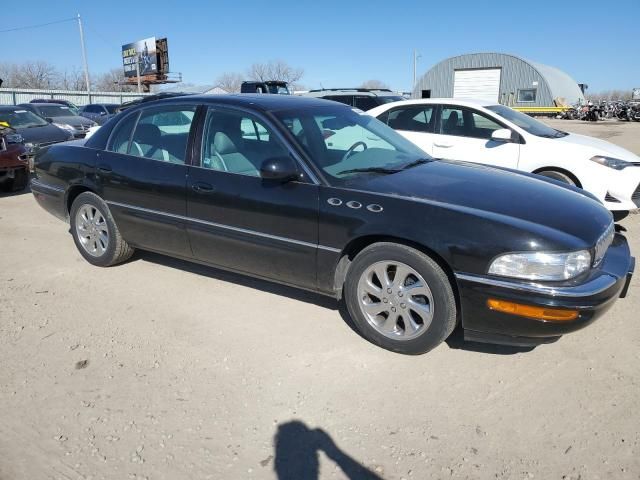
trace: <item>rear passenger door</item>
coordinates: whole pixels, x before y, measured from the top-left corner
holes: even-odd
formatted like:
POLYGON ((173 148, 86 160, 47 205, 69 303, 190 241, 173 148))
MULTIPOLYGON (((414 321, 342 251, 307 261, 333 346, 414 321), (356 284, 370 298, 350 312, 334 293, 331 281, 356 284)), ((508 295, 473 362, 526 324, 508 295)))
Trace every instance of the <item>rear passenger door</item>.
POLYGON ((101 190, 100 195, 108 204, 123 236, 132 245, 185 257, 191 257, 184 221, 186 213, 186 188, 188 149, 191 129, 196 108, 191 105, 173 105, 143 109, 130 114, 122 119, 112 132, 106 150, 99 152, 96 164, 96 180, 101 190))
POLYGON ((260 178, 260 168, 265 159, 292 155, 282 138, 267 120, 245 111, 211 106, 206 113, 197 147, 199 162, 189 168, 188 183, 187 225, 190 242, 196 258, 221 267, 310 288, 316 287, 316 257, 318 238, 318 187, 301 167, 299 180, 284 183, 260 178))
POLYGON ((392 128, 426 152, 431 155, 433 151, 433 144, 436 138, 435 134, 435 130, 437 122, 437 105, 433 104, 424 104, 420 105, 409 105, 393 108, 381 114, 378 118, 392 128))

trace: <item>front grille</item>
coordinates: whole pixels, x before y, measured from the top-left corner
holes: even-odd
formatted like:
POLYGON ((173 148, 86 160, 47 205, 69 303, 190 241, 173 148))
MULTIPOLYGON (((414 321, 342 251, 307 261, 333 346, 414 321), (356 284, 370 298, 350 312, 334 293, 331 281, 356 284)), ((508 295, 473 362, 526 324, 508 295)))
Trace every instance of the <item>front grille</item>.
POLYGON ((72 125, 75 129, 82 132, 86 132, 88 131, 90 127, 86 125, 72 125))
POLYGON ((605 201, 609 202, 620 203, 622 203, 618 199, 614 197, 608 192, 607 193, 605 197, 605 201))
POLYGON ((598 240, 595 247, 594 266, 597 266, 601 262, 613 240, 615 232, 614 222, 612 222, 598 240))
POLYGON ((640 200, 640 184, 639 184, 632 195, 632 200, 637 204, 635 205, 640 206, 639 204, 640 200))

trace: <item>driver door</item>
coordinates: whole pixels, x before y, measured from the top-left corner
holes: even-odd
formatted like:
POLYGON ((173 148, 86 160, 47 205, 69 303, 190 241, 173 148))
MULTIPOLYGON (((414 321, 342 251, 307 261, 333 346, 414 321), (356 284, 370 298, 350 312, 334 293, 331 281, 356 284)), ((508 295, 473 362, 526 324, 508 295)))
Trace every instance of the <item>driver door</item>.
POLYGON ((316 288, 316 258, 318 239, 319 188, 302 170, 297 180, 286 182, 262 179, 260 175, 261 164, 268 158, 290 156, 291 152, 287 144, 267 120, 246 112, 229 108, 209 107, 206 113, 195 164, 189 167, 187 186, 187 231, 194 255, 197 259, 225 268, 308 288, 316 288))

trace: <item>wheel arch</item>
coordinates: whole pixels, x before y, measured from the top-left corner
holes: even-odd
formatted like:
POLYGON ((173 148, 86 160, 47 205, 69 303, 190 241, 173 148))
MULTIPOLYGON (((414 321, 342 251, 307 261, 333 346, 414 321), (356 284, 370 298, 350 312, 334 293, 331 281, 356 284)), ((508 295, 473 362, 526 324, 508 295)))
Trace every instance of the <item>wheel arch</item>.
POLYGON ((459 293, 453 269, 443 257, 434 250, 422 244, 403 238, 384 235, 365 235, 353 239, 348 243, 342 251, 334 273, 334 290, 338 299, 342 299, 343 286, 352 261, 362 250, 373 244, 382 242, 395 243, 413 248, 427 255, 432 259, 443 269, 449 280, 454 294, 458 315, 460 315, 460 304, 459 293))
POLYGON ((576 175, 572 172, 560 167, 556 166, 549 166, 545 167, 541 167, 536 169, 531 173, 538 174, 544 171, 552 171, 560 173, 566 175, 574 181, 575 185, 579 188, 583 188, 582 183, 576 175))
POLYGON ((96 193, 95 189, 83 184, 79 184, 77 185, 73 185, 68 188, 66 193, 65 206, 66 215, 70 215, 71 207, 74 201, 81 193, 88 192, 96 193))

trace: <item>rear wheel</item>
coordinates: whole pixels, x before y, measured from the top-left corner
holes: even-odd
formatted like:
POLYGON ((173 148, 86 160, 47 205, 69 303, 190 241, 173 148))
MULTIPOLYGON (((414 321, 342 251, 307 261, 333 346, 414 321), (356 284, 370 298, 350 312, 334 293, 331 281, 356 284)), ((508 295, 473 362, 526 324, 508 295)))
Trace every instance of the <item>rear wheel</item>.
POLYGON ((72 205, 70 213, 71 229, 75 244, 82 256, 90 263, 97 266, 111 266, 122 262, 130 258, 134 251, 122 237, 107 205, 100 197, 91 192, 84 192, 75 199, 72 205))
POLYGON ((577 186, 577 184, 573 178, 565 173, 553 170, 544 170, 536 173, 539 175, 559 181, 573 186, 577 186))
POLYGON ((345 302, 356 327, 365 338, 383 348, 405 354, 421 354, 432 350, 450 335, 456 324, 456 307, 455 298, 448 277, 439 265, 427 255, 413 248, 393 243, 378 243, 368 247, 358 254, 349 268, 345 284, 345 302))

